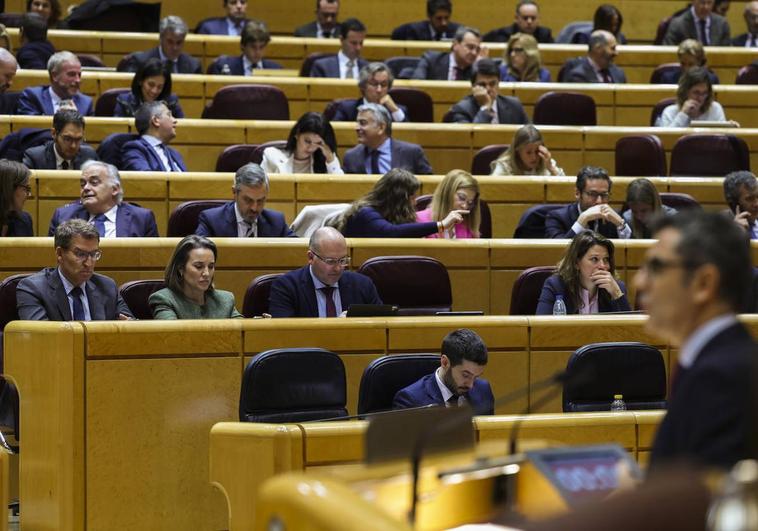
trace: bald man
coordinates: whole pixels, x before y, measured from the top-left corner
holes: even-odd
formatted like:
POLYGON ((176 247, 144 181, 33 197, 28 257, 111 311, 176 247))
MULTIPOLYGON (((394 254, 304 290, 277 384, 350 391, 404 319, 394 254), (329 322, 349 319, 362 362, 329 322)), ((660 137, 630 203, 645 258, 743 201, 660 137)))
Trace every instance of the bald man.
POLYGON ((0 114, 15 114, 16 98, 12 98, 6 97, 6 92, 10 89, 14 77, 15 77, 18 66, 16 59, 8 50, 0 47, 0 114))
POLYGON ((594 83, 626 83, 626 78, 623 70, 614 64, 614 60, 617 55, 617 40, 613 34, 604 30, 597 30, 591 33, 588 45, 588 52, 586 56, 576 59, 570 59, 565 66, 566 73, 563 80, 565 82, 594 83))

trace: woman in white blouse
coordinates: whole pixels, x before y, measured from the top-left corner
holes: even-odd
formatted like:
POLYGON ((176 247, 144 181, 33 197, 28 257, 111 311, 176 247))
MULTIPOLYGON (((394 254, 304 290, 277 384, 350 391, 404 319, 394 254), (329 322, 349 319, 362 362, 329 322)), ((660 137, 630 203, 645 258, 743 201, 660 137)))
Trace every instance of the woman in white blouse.
POLYGON ((264 150, 261 166, 268 173, 285 173, 289 174, 314 173, 343 174, 336 152, 336 140, 332 126, 320 113, 309 112, 302 115, 290 131, 286 146, 282 149, 269 147, 264 150))
MULTIPOLYGON (((723 108, 718 102, 714 101, 711 80, 707 69, 703 67, 694 67, 683 72, 679 80, 677 92, 677 103, 667 106, 656 121, 656 127, 689 127, 692 120, 703 121, 728 122, 725 116, 723 108)), ((737 126, 736 122, 730 123, 737 126)))

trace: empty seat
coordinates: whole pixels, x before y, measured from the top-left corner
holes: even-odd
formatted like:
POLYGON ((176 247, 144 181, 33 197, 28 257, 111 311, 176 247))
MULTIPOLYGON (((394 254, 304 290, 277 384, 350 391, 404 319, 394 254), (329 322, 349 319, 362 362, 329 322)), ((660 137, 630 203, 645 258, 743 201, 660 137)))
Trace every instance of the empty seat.
POLYGON ((592 126, 597 125, 596 106, 593 98, 587 95, 573 92, 549 92, 542 95, 537 101, 534 108, 533 119, 533 124, 592 126))
POLYGON ((662 19, 657 26, 656 33, 653 44, 656 45, 662 45, 669 25, 673 16, 671 16, 662 19))
POLYGON ((655 68, 651 74, 650 84, 660 84, 664 82, 662 79, 664 76, 669 75, 673 72, 681 71, 681 67, 680 63, 676 62, 666 63, 660 65, 655 68))
POLYGON ((651 127, 656 125, 656 122, 662 113, 665 108, 672 104, 676 103, 676 98, 665 98, 656 103, 651 112, 650 125, 651 127))
POLYGON ((242 311, 243 317, 250 318, 261 316, 265 313, 269 313, 269 298, 271 286, 274 280, 283 274, 275 273, 256 276, 250 283, 245 293, 242 311))
POLYGON ((99 68, 105 68, 106 66, 102 61, 100 57, 92 54, 77 54, 77 58, 78 58, 82 67, 99 68))
POLYGON ((424 122, 429 123, 434 122, 433 102, 430 96, 425 92, 419 89, 406 87, 394 87, 389 92, 390 95, 397 104, 406 106, 408 113, 408 120, 411 122, 424 122))
POLYGON ((420 61, 420 57, 397 56, 395 57, 391 57, 385 60, 385 63, 392 72, 395 78, 400 79, 410 79, 414 70, 420 61))
POLYGON ((702 209, 702 207, 698 201, 689 194, 670 192, 663 192, 659 194, 662 204, 675 209, 678 211, 689 209, 702 209))
POLYGON ((492 145, 488 145, 480 149, 473 157, 471 165, 471 171, 472 175, 489 175, 491 172, 491 163, 501 155, 510 146, 507 144, 494 144, 492 145))
POLYGON ((239 168, 252 161, 252 155, 259 144, 237 144, 226 147, 217 159, 215 172, 236 172, 239 168))
POLYGON ((615 150, 615 175, 622 176, 666 176, 666 161, 664 149, 659 137, 655 135, 647 134, 643 135, 631 135, 620 138, 616 143, 615 150))
POLYGON ((97 148, 97 153, 98 157, 101 161, 106 162, 120 168, 121 166, 121 160, 122 146, 126 143, 139 137, 139 135, 135 133, 114 133, 105 137, 97 148))
POLYGON ((518 276, 512 287, 510 308, 509 315, 535 315, 538 302, 545 280, 553 274, 556 270, 555 266, 539 266, 526 269, 518 276))
POLYGON ((334 53, 315 52, 308 55, 304 60, 301 66, 299 74, 300 77, 310 77, 312 67, 314 62, 319 59, 326 57, 332 57, 338 55, 334 53))
POLYGON ((164 280, 160 279, 147 279, 145 280, 138 280, 126 282, 119 287, 119 291, 123 300, 129 307, 135 317, 140 320, 152 320, 152 314, 148 302, 149 297, 155 292, 165 287, 164 280))
POLYGON ((748 146, 742 138, 733 135, 719 134, 694 134, 680 137, 672 148, 670 172, 671 176, 723 177, 730 172, 742 170, 750 171, 750 163, 748 146))
POLYGON ((751 64, 740 68, 735 81, 736 84, 758 84, 758 68, 755 64, 751 64))
POLYGON ((248 119, 271 120, 289 120, 289 107, 287 98, 282 90, 270 85, 244 84, 223 86, 214 96, 213 101, 203 110, 202 117, 210 119, 248 119))
POLYGON ((337 354, 320 348, 291 348, 266 351, 254 357, 246 367, 242 381, 239 406, 239 421, 276 423, 297 422, 347 416, 346 401, 346 380, 344 364, 337 354))
POLYGON ((95 116, 104 117, 110 117, 114 116, 115 105, 118 97, 122 94, 130 92, 130 88, 115 88, 111 89, 108 89, 101 94, 98 98, 95 105, 95 116))
POLYGON ((173 210, 169 218, 167 232, 167 237, 183 237, 194 233, 197 228, 200 213, 207 209, 223 205, 227 201, 221 200, 195 200, 181 203, 173 210))
POLYGON ((553 210, 565 206, 558 204, 541 204, 530 207, 522 215, 514 232, 514 238, 545 238, 545 220, 548 213, 553 210))
POLYGON ((354 100, 354 98, 340 98, 333 100, 327 104, 322 114, 325 119, 331 121, 333 120, 336 114, 337 109, 342 102, 354 100))
POLYGON ((389 356, 383 356, 371 362, 364 371, 360 382, 358 406, 358 414, 364 414, 392 409, 393 399, 397 392, 436 370, 440 365, 440 354, 394 354, 389 356))

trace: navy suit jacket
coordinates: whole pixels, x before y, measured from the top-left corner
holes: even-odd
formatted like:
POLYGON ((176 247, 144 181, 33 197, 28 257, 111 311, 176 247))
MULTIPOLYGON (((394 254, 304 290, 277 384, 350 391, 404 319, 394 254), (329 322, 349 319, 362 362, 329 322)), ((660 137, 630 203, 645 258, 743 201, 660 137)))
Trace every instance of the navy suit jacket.
MULTIPOLYGON (((141 137, 126 143, 122 146, 122 170, 127 171, 166 171, 161 161, 153 148, 147 141, 141 137)), ((172 159, 173 163, 183 171, 187 171, 186 167, 180 154, 175 150, 167 146, 167 155, 172 159)))
MULTIPOLYGON (((566 286, 562 279, 557 275, 551 275, 544 283, 539 299, 536 311, 536 315, 553 315, 553 306, 558 295, 562 295, 568 315, 577 314, 579 310, 574 305, 570 298, 566 297, 566 286)), ((613 301, 606 291, 601 289, 599 293, 598 307, 599 313, 631 311, 627 296, 627 290, 623 281, 617 280, 619 286, 623 293, 621 297, 613 301)))
MULTIPOLYGON (((480 112, 480 107, 473 95, 468 95, 452 107, 446 121, 454 123, 491 123, 491 119, 486 112, 480 112)), ((497 95, 497 102, 498 120, 500 124, 524 124, 529 123, 529 119, 521 103, 518 98, 514 97, 497 95)))
MULTIPOLYGON (((391 142, 391 168, 403 168, 415 174, 433 174, 432 169, 423 150, 419 145, 392 139, 391 142)), ((367 157, 367 150, 364 145, 360 144, 345 152, 343 163, 343 171, 348 174, 367 174, 365 165, 367 157)))
MULTIPOLYGON (((663 84, 678 84, 682 72, 680 66, 679 68, 663 71, 658 82, 658 83, 663 84)), ((712 84, 719 84, 720 81, 717 75, 712 71, 708 68, 708 75, 712 84)))
MULTIPOLYGON (((127 61, 124 67, 124 71, 131 72, 137 72, 140 66, 152 58, 156 58, 160 59, 159 46, 146 51, 134 53, 127 57, 127 61)), ((181 53, 177 60, 177 73, 190 74, 202 74, 202 67, 199 60, 185 53, 181 53)))
MULTIPOLYGON (((426 406, 432 404, 446 406, 435 377, 435 372, 423 377, 414 383, 402 389, 396 393, 393 402, 393 409, 401 409, 426 406)), ((476 415, 494 415, 494 398, 489 382, 481 378, 475 380, 472 388, 465 397, 476 415)))
MULTIPOLYGON (((356 99, 344 99, 337 102, 335 113, 331 121, 355 121, 357 117, 357 108, 363 104, 363 97, 356 99)), ((407 107, 403 105, 397 104, 397 105, 405 114, 404 122, 408 122, 409 119, 407 107)))
MULTIPOLYGON (((198 226, 195 232, 197 235, 213 237, 238 237, 237 224, 233 200, 223 205, 205 210, 200 213, 198 226)), ((297 237, 287 225, 283 214, 269 209, 263 209, 257 219, 257 237, 297 237)))
MULTIPOLYGON (((427 51, 422 56, 411 77, 412 79, 429 80, 443 80, 447 82, 450 65, 450 51, 441 52, 431 51, 427 51)), ((468 67, 459 74, 460 80, 468 81, 471 76, 471 67, 468 67)))
MULTIPOLYGON (((274 317, 319 317, 314 283, 309 271, 310 266, 307 265, 279 277, 272 283, 269 301, 269 313, 274 317)), ((351 304, 383 304, 371 279, 361 274, 345 271, 339 279, 339 292, 343 311, 348 310, 351 304)))
MULTIPOLYGON (((223 73, 223 66, 226 65, 229 67, 229 73, 224 75, 229 75, 244 76, 244 64, 242 56, 232 56, 222 55, 211 64, 208 69, 208 74, 215 75, 219 75, 223 73)), ((283 67, 279 63, 264 58, 262 61, 264 69, 282 69, 283 67)))
POLYGON ((691 367, 687 369, 679 368, 669 395, 668 411, 660 425, 653 445, 650 463, 651 470, 663 463, 678 459, 694 461, 700 464, 729 468, 737 461, 751 456, 749 444, 753 424, 757 413, 752 406, 755 402, 751 396, 752 380, 758 349, 748 330, 739 322, 719 333, 704 346, 691 367))
MULTIPOLYGON (((228 36, 228 30, 227 17, 215 17, 202 20, 195 30, 195 34, 218 35, 223 35, 228 36)), ((241 29, 247 23, 248 19, 245 19, 241 24, 241 29)))
MULTIPOLYGON (((512 35, 520 31, 517 25, 514 22, 512 25, 495 29, 489 32, 483 36, 483 41, 488 42, 500 42, 507 43, 512 35)), ((554 41, 551 33, 551 29, 543 26, 538 26, 533 36, 540 43, 553 43, 554 41)))
MULTIPOLYGON (((46 169, 53 170, 57 169, 57 163, 54 151, 54 141, 48 141, 43 145, 30 148, 24 152, 23 160, 23 164, 31 169, 46 169)), ((88 145, 82 144, 79 151, 73 161, 73 167, 69 169, 79 170, 85 161, 90 160, 98 160, 96 152, 88 145)))
MULTIPOLYGON (((564 74, 562 81, 572 83, 600 83, 592 66, 589 62, 586 56, 575 59, 570 59, 571 65, 564 74)), ((608 72, 613 83, 627 83, 625 74, 622 69, 614 64, 610 64, 608 68, 608 72)))
MULTIPOLYGON (((17 287, 16 295, 19 318, 25 320, 69 321, 73 318, 65 289, 56 268, 46 268, 41 271, 30 276, 20 281, 17 287)), ((96 273, 87 281, 85 291, 87 295, 89 308, 92 320, 117 320, 120 313, 133 318, 133 314, 121 297, 115 282, 108 277, 96 273)))
MULTIPOLYGON (((116 99, 113 114, 116 117, 133 117, 139 107, 141 106, 142 102, 138 101, 132 92, 128 92, 119 95, 116 99)), ((164 101, 171 112, 173 117, 178 118, 184 118, 185 115, 177 97, 175 94, 170 94, 164 101)))
MULTIPOLYGON (((423 21, 407 23, 397 27, 392 32, 391 39, 396 40, 408 40, 431 41, 435 40, 431 30, 430 24, 428 20, 423 21)), ((459 23, 449 22, 445 32, 441 35, 441 40, 452 40, 460 25, 459 23)))
MULTIPOLYGON (((552 210, 547 214, 545 222, 545 236, 548 238, 563 238, 572 239, 576 234, 571 228, 577 220, 579 216, 578 203, 572 203, 563 207, 552 210)), ((615 239, 619 238, 618 231, 615 225, 611 223, 598 220, 597 225, 594 221, 590 223, 590 228, 608 238, 615 239), (592 226, 596 226, 596 229, 592 226)))
MULTIPOLYGON (((320 37, 317 34, 318 28, 316 20, 301 26, 297 27, 294 32, 294 36, 299 37, 320 37)), ((339 38, 339 23, 332 31, 330 38, 339 38)))
POLYGON ((398 238, 407 237, 411 238, 416 237, 423 237, 434 234, 438 231, 437 222, 414 222, 402 224, 392 224, 381 215, 378 211, 371 207, 363 207, 348 219, 344 231, 345 237, 377 237, 398 238))
MULTIPOLYGON (((54 108, 47 84, 42 86, 28 87, 23 90, 18 102, 18 106, 16 114, 23 115, 54 115, 54 108)), ((87 116, 93 115, 94 111, 91 97, 78 93, 72 99, 80 114, 87 116)))
POLYGON ((34 236, 32 219, 29 213, 25 212, 21 212, 17 215, 11 215, 8 220, 8 231, 5 237, 29 237, 34 236))
POLYGON ((732 39, 732 46, 737 47, 745 47, 746 44, 749 37, 749 33, 743 33, 732 39))
MULTIPOLYGON (((122 202, 117 210, 116 219, 116 237, 159 237, 154 214, 151 210, 122 202)), ((51 219, 48 236, 54 236, 55 230, 59 224, 70 219, 77 219, 88 220, 90 216, 84 207, 80 202, 75 202, 56 209, 51 219)))
MULTIPOLYGON (((333 55, 335 56, 323 57, 313 62, 309 77, 336 78, 341 78, 339 64, 338 55, 333 55)), ((366 60, 358 58, 358 69, 360 70, 369 63, 366 60)))
POLYGON ((30 42, 20 47, 16 53, 16 57, 18 62, 19 68, 26 69, 34 69, 45 70, 47 67, 47 62, 51 56, 55 53, 55 49, 49 41, 43 41, 30 42))

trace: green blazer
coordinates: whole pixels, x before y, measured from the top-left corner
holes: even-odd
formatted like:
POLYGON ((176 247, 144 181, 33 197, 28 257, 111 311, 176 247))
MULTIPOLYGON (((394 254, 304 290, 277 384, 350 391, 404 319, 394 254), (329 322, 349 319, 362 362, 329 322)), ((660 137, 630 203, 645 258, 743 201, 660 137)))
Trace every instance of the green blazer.
POLYGON ((148 300, 154 319, 211 319, 240 318, 244 317, 236 310, 234 296, 231 292, 220 290, 214 290, 206 294, 206 305, 200 306, 168 288, 164 288, 152 294, 148 300))

